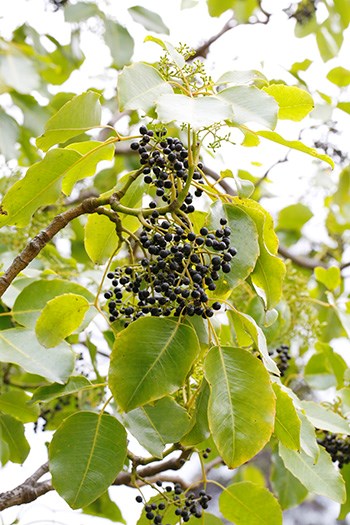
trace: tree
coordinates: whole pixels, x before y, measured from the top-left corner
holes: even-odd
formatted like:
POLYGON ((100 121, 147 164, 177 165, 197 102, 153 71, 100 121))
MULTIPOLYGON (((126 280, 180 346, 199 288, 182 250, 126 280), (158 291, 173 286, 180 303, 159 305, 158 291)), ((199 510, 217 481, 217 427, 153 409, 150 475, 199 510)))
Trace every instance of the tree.
MULTIPOLYGON (((153 34, 145 39, 160 49, 157 63, 133 62, 134 42, 131 29, 120 24, 101 3, 54 1, 56 11, 71 27, 71 42, 63 45, 50 34, 45 39, 27 23, 15 29, 9 40, 1 39, 0 75, 4 106, 0 111, 0 148, 5 161, 1 181, 2 199, 0 221, 4 271, 0 278, 1 306, 0 356, 2 364, 0 411, 1 463, 23 463, 31 448, 24 434, 24 424, 33 424, 37 432, 53 431, 46 462, 23 483, 0 494, 0 510, 32 502, 53 489, 74 509, 122 523, 123 517, 107 491, 111 486, 123 485, 134 488, 141 515, 138 523, 190 523, 282 524, 282 511, 301 504, 310 495, 321 495, 341 504, 340 519, 344 519, 350 509, 348 496, 350 475, 349 378, 347 362, 337 350, 337 339, 349 337, 347 274, 349 158, 338 144, 337 118, 350 113, 346 89, 350 84, 350 71, 339 65, 328 70, 327 78, 335 94, 308 92, 306 73, 313 63, 308 58, 289 67, 290 82, 268 78, 258 70, 230 70, 218 77, 207 72, 205 59, 214 43, 239 25, 269 24, 274 16, 260 1, 208 0, 209 17, 229 16, 222 30, 195 49, 153 35, 170 33, 161 16, 138 5, 128 9, 134 24, 141 24, 153 34), (294 163, 293 151, 316 159, 319 179, 335 168, 324 199, 326 242, 309 241, 303 228, 318 210, 298 201, 278 210, 276 225, 264 205, 272 169, 294 163), (98 24, 113 61, 108 74, 118 69, 117 98, 90 86, 78 94, 66 91, 64 84, 85 61, 77 43, 91 21, 98 24), (216 171, 206 164, 230 143, 234 151, 263 146, 264 142, 284 147, 283 156, 258 176, 235 165, 216 171), (202 475, 190 483, 181 473, 182 466, 198 457, 202 475), (219 464, 234 470, 229 485, 220 483, 214 473, 219 464), (212 514, 212 487, 219 488, 220 518, 212 514), (299 140, 287 138, 281 123, 286 119, 299 135, 299 140), (131 435, 146 452, 137 456, 127 438, 131 435), (152 485, 155 494, 147 502, 142 487, 152 485), (292 248, 300 239, 303 256, 292 248), (323 390, 332 397, 321 403, 323 390), (123 119, 124 131, 117 124, 123 119)), ((323 61, 331 60, 341 48, 350 19, 348 2, 303 0, 285 10, 285 18, 294 19, 297 37, 314 35, 323 61), (327 9, 328 19, 319 23, 320 8, 327 9)), ((188 9, 196 2, 182 2, 188 9)))

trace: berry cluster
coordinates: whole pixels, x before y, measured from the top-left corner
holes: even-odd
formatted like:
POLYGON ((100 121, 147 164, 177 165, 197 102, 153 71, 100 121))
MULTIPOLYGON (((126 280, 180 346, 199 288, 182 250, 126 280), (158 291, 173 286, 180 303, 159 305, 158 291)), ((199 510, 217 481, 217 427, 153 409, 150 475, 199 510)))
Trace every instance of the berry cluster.
MULTIPOLYGON (((340 469, 346 464, 350 463, 350 437, 332 433, 330 432, 322 432, 322 437, 319 437, 317 440, 320 445, 324 447, 331 457, 333 462, 337 462, 340 469)), ((321 433, 321 431, 318 432, 321 433)))
MULTIPOLYGON (((176 483, 173 488, 170 486, 166 486, 160 503, 145 503, 144 510, 146 519, 156 525, 163 523, 165 513, 169 518, 169 510, 173 509, 176 516, 184 523, 189 521, 191 517, 200 518, 202 517, 202 510, 208 509, 208 504, 212 497, 203 490, 199 491, 198 496, 193 492, 185 494, 180 484, 176 483)), ((140 496, 136 496, 136 501, 142 503, 144 499, 140 496)), ((157 484, 160 488, 163 484, 158 480, 157 484)))
MULTIPOLYGON (((142 136, 139 142, 133 142, 130 147, 134 151, 138 153, 140 157, 140 164, 143 166, 144 182, 152 187, 156 188, 156 196, 160 198, 167 204, 172 200, 178 196, 179 185, 178 182, 185 183, 188 176, 188 151, 179 139, 170 137, 165 138, 166 130, 159 132, 154 132, 146 128, 146 126, 141 126, 139 130, 142 136)), ((192 179, 193 183, 196 187, 194 195, 189 192, 180 208, 183 213, 188 214, 195 211, 193 204, 193 196, 201 197, 203 190, 198 186, 204 183, 200 170, 204 167, 199 163, 197 164, 198 171, 194 171, 192 179)), ((155 203, 151 203, 151 207, 155 207, 155 203)))
POLYGON ((221 218, 219 229, 211 230, 203 226, 198 235, 175 224, 171 224, 166 220, 158 220, 157 224, 143 229, 139 236, 139 243, 143 256, 138 263, 128 266, 119 267, 106 275, 112 282, 112 288, 103 294, 108 301, 109 317, 110 323, 120 318, 127 324, 145 315, 164 316, 196 315, 205 318, 212 317, 215 310, 220 310, 222 304, 209 298, 208 293, 216 290, 216 282, 222 273, 229 273, 231 269, 231 262, 237 251, 230 244, 231 229, 227 226, 227 219, 221 218))
POLYGON ((284 344, 283 344, 275 350, 269 353, 274 359, 282 377, 284 376, 289 367, 289 362, 291 358, 290 354, 289 353, 289 346, 284 344))

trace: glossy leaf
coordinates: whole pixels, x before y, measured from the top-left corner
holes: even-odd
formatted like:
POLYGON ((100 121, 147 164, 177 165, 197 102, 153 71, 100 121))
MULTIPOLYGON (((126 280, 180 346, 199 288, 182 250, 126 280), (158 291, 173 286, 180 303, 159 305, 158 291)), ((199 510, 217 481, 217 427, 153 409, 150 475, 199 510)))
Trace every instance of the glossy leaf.
POLYGON ((205 359, 205 375, 210 387, 210 396, 208 410, 209 426, 215 443, 221 456, 229 468, 233 468, 242 464, 250 459, 261 450, 270 438, 273 428, 275 412, 275 397, 271 385, 268 372, 260 361, 249 352, 240 348, 226 347, 213 347, 205 359))
POLYGON ((44 134, 37 139, 37 146, 45 152, 52 146, 56 144, 65 142, 70 139, 100 125, 101 117, 101 107, 99 102, 100 94, 93 91, 88 91, 80 95, 76 96, 63 105, 57 113, 50 118, 46 124, 44 134))
POLYGON ((268 86, 263 88, 265 92, 274 98, 278 104, 279 108, 278 115, 278 119, 285 119, 295 121, 299 121, 306 117, 314 107, 314 103, 310 94, 304 90, 294 86, 288 86, 284 84, 271 84, 268 86))
POLYGON ((126 432, 122 425, 112 416, 105 414, 98 414, 91 412, 80 412, 71 416, 64 421, 54 435, 49 448, 49 466, 52 477, 52 482, 55 489, 73 509, 84 507, 90 504, 103 494, 112 483, 122 468, 126 457, 126 432))
POLYGON ((119 508, 114 501, 112 501, 107 491, 103 494, 93 502, 87 506, 82 509, 84 514, 90 515, 102 518, 104 518, 116 523, 126 523, 119 508))
POLYGON ((277 122, 277 118, 278 106, 273 97, 258 89, 253 86, 233 86, 220 91, 217 95, 219 99, 224 101, 232 106, 233 112, 232 120, 239 124, 244 124, 252 122, 260 124, 270 129, 274 129, 277 122))
POLYGON ((212 96, 193 98, 180 94, 163 94, 157 99, 156 110, 159 118, 162 122, 167 123, 175 121, 179 123, 188 123, 196 129, 230 118, 232 114, 231 106, 226 101, 222 100, 218 97, 212 96))
POLYGON ((162 19, 159 14, 149 10, 141 6, 136 6, 128 9, 129 12, 134 21, 142 25, 147 31, 151 31, 164 34, 169 34, 169 29, 164 23, 162 19))
POLYGON ((300 203, 296 203, 286 207, 281 210, 278 215, 277 228, 279 230, 284 230, 300 232, 301 228, 314 216, 310 208, 300 203))
POLYGON ((161 76, 156 69, 149 65, 142 63, 135 63, 130 66, 124 68, 118 79, 118 95, 119 109, 122 111, 130 109, 149 111, 156 103, 160 95, 173 93, 173 91, 171 87, 161 76))
POLYGON ((161 459, 164 448, 167 443, 174 443, 180 441, 181 437, 188 431, 190 424, 190 419, 186 411, 170 397, 165 397, 153 403, 155 405, 146 405, 131 411, 125 415, 124 422, 131 433, 146 450, 152 455, 161 459))
POLYGON ((0 412, 11 416, 17 419, 23 423, 35 422, 39 416, 39 409, 37 406, 33 406, 29 405, 31 397, 21 390, 11 390, 0 395, 0 412))
MULTIPOLYGON (((28 328, 34 329, 37 321, 43 309, 48 302, 58 296, 69 293, 81 295, 86 298, 89 302, 93 302, 94 296, 91 292, 81 285, 77 283, 60 279, 44 280, 39 280, 33 282, 24 288, 17 297, 13 307, 13 316, 16 322, 28 328)), ((94 314, 87 313, 86 318, 89 323, 94 314)))
POLYGON ((300 434, 301 424, 292 400, 287 393, 282 390, 276 382, 273 387, 276 397, 276 412, 274 432, 279 441, 283 443, 287 447, 293 450, 300 450, 300 434))
POLYGON ((88 388, 93 385, 86 377, 82 376, 72 376, 67 383, 63 385, 55 383, 47 386, 40 387, 35 390, 31 399, 31 403, 36 403, 44 401, 47 402, 60 397, 63 396, 78 392, 84 389, 88 388))
POLYGON ((271 483, 280 505, 283 510, 297 506, 304 501, 308 494, 308 491, 297 478, 295 478, 291 472, 285 468, 284 464, 280 457, 276 454, 273 458, 273 463, 271 473, 271 483))
POLYGON ((191 426, 189 432, 182 437, 181 442, 184 446, 192 446, 206 440, 210 436, 208 418, 208 405, 210 390, 207 382, 204 378, 196 400, 195 409, 191 419, 191 426))
POLYGON ((339 268, 335 266, 332 266, 328 268, 316 267, 314 271, 316 279, 320 282, 330 290, 333 290, 339 287, 341 283, 341 277, 339 268))
POLYGON ((315 427, 320 429, 327 430, 334 433, 350 434, 350 423, 340 415, 328 408, 316 403, 312 401, 302 401, 301 403, 307 417, 315 427))
POLYGON ((9 459, 15 463, 23 463, 29 454, 30 446, 24 435, 24 425, 19 421, 9 415, 0 415, 0 434, 1 440, 3 440, 7 443, 9 451, 9 459))
POLYGON ((89 303, 84 296, 69 293, 63 294, 52 299, 46 304, 37 321, 35 329, 39 342, 45 347, 50 348, 58 345, 64 339, 73 332, 80 326, 89 307, 89 303))
POLYGON ((122 409, 126 412, 172 393, 182 386, 189 371, 200 351, 198 339, 193 329, 177 321, 170 319, 141 318, 128 327, 117 334, 111 357, 109 373, 109 386, 116 401, 122 409))
POLYGON ((265 488, 248 481, 235 483, 226 488, 221 494, 219 498, 219 508, 224 517, 237 525, 282 525, 282 511, 276 499, 269 490, 265 488))
POLYGON ((117 249, 119 241, 116 231, 116 225, 105 216, 95 214, 91 214, 88 218, 85 227, 84 243, 86 251, 92 261, 96 264, 104 264, 117 249))
POLYGON ((350 70, 345 68, 341 66, 338 66, 329 71, 327 75, 327 79, 334 84, 340 87, 344 87, 350 85, 350 70))
POLYGON ((134 41, 127 29, 116 21, 107 19, 105 23, 105 30, 104 39, 110 50, 113 61, 113 65, 118 69, 121 69, 130 63, 134 50, 134 41))
POLYGON ((316 149, 310 147, 299 141, 293 140, 285 140, 282 136, 275 132, 269 131, 258 131, 257 135, 269 140, 277 143, 287 147, 293 149, 300 151, 327 163, 334 169, 334 161, 327 155, 318 153, 316 149))
POLYGON ((65 383, 73 370, 74 362, 74 356, 69 346, 64 342, 55 348, 47 349, 40 345, 32 331, 23 328, 14 328, 12 329, 4 330, 0 332, 0 360, 3 362, 13 363, 18 365, 28 372, 42 376, 52 382, 65 383))
POLYGON ((328 453, 321 447, 319 457, 316 464, 311 457, 302 452, 296 452, 285 447, 281 442, 279 448, 279 453, 287 469, 311 492, 325 496, 339 503, 343 503, 346 497, 344 481, 340 473, 334 465, 328 453))

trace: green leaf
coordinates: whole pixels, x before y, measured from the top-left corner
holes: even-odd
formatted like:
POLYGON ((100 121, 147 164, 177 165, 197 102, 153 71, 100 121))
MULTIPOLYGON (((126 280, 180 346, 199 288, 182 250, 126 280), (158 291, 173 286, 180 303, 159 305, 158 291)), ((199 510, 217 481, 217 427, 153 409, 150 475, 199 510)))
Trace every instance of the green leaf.
POLYGON ((285 273, 285 266, 281 259, 277 256, 278 246, 278 239, 274 230, 272 217, 260 204, 250 199, 243 199, 233 198, 234 204, 245 211, 254 221, 259 235, 259 242, 260 254, 258 258, 253 272, 251 276, 254 285, 262 289, 265 294, 265 301, 267 309, 273 308, 280 300, 282 293, 282 284, 285 273))
POLYGON ((300 439, 302 451, 308 456, 316 463, 318 459, 320 449, 317 442, 316 435, 314 427, 306 416, 302 412, 298 412, 298 415, 301 422, 301 428, 300 439))
POLYGON ((251 122, 258 123, 270 129, 274 129, 277 122, 277 118, 278 106, 273 97, 260 90, 253 86, 233 86, 220 91, 216 97, 230 104, 233 110, 233 115, 232 119, 235 123, 244 124, 251 122))
POLYGON ((247 351, 240 348, 226 347, 213 347, 205 359, 205 376, 210 386, 210 396, 208 410, 209 425, 214 441, 221 456, 229 468, 233 468, 242 464, 256 455, 268 441, 273 430, 275 410, 275 397, 271 385, 269 375, 261 361, 247 351))
POLYGON ((20 93, 25 94, 29 94, 34 90, 38 89, 40 85, 40 77, 34 67, 34 62, 18 51, 15 47, 8 47, 2 40, 2 48, 0 56, 0 92, 9 91, 13 88, 20 93))
POLYGON ((104 39, 110 50, 113 61, 113 65, 118 69, 122 69, 126 65, 130 64, 134 50, 134 41, 127 29, 115 21, 107 19, 104 23, 105 29, 104 39))
POLYGON ((248 481, 235 483, 226 488, 221 494, 219 498, 219 508, 224 517, 237 525, 282 525, 282 511, 276 499, 269 490, 265 488, 248 481))
POLYGON ((293 450, 300 450, 300 435, 301 423, 292 400, 286 392, 282 390, 278 384, 274 382, 273 387, 276 397, 276 412, 274 432, 279 441, 283 443, 287 447, 293 450))
POLYGON ((193 329, 172 319, 150 318, 140 318, 127 328, 117 334, 111 357, 109 373, 109 387, 116 401, 123 411, 127 412, 137 407, 151 402, 175 391, 182 386, 188 373, 200 351, 198 339, 193 329))
POLYGON ((24 435, 24 425, 19 421, 9 415, 0 415, 0 438, 7 443, 9 450, 9 458, 12 462, 22 464, 27 457, 30 451, 30 446, 24 435))
POLYGON ((328 408, 316 403, 312 401, 302 401, 301 404, 305 412, 307 417, 313 425, 317 428, 329 431, 335 433, 350 434, 350 426, 349 422, 340 415, 334 412, 328 408))
POLYGON ((308 490, 301 484, 299 480, 292 475, 290 471, 286 469, 283 462, 277 454, 273 456, 273 461, 271 473, 271 481, 272 487, 278 499, 280 505, 283 510, 297 506, 304 501, 308 494, 308 490))
POLYGON ((135 6, 128 9, 131 16, 135 22, 141 24, 148 31, 164 34, 170 34, 168 27, 164 23, 162 19, 158 14, 143 7, 139 6, 135 6))
POLYGON ((304 90, 294 86, 288 86, 284 84, 271 84, 268 86, 263 88, 263 90, 275 99, 279 106, 278 117, 280 119, 285 119, 295 121, 300 121, 311 112, 314 107, 314 102, 310 94, 304 90))
POLYGON ((231 308, 227 314, 230 321, 232 321, 236 334, 237 342, 239 346, 249 346, 254 342, 255 347, 260 353, 267 370, 277 375, 281 374, 276 364, 269 355, 265 336, 261 328, 260 328, 252 317, 237 310, 231 306, 231 308))
POLYGON ((284 139, 282 136, 275 132, 269 131, 258 131, 257 135, 277 143, 285 146, 289 148, 297 150, 319 159, 329 164, 333 170, 334 166, 334 161, 327 155, 318 153, 317 150, 306 145, 299 141, 293 140, 292 141, 284 139))
POLYGON ((327 75, 327 79, 334 84, 340 87, 344 87, 350 85, 350 70, 347 69, 341 66, 339 66, 332 69, 331 69, 327 75))
POLYGON ((37 420, 40 412, 38 406, 30 406, 29 404, 31 397, 21 390, 11 390, 0 395, 0 411, 17 419, 23 423, 33 422, 37 420))
POLYGON ((216 82, 219 85, 231 84, 236 85, 242 85, 253 84, 258 87, 268 83, 267 78, 260 72, 256 70, 238 70, 236 71, 229 71, 225 73, 218 78, 216 82))
POLYGON ((126 426, 131 433, 144 448, 152 455, 161 459, 164 448, 167 443, 174 443, 180 441, 180 438, 189 430, 190 424, 190 419, 185 409, 180 406, 171 398, 167 396, 155 402, 154 405, 146 405, 142 407, 134 409, 125 415, 124 419, 126 426))
POLYGON ((189 432, 182 437, 181 442, 185 447, 192 446, 208 439, 210 434, 209 430, 208 415, 208 405, 210 390, 207 382, 204 378, 196 400, 195 409, 191 419, 191 426, 189 432))
POLYGON ((92 17, 103 14, 101 12, 95 4, 83 2, 79 2, 75 4, 68 3, 65 5, 64 12, 64 17, 66 22, 71 23, 79 23, 92 17))
POLYGON ((45 347, 50 348, 58 345, 64 339, 75 331, 80 326, 89 307, 89 303, 84 296, 69 293, 63 294, 52 299, 46 304, 37 321, 35 329, 39 342, 45 347))
POLYGON ((91 141, 87 141, 85 142, 80 142, 71 144, 66 147, 66 150, 73 150, 80 154, 79 160, 69 170, 64 176, 62 186, 62 190, 66 195, 70 194, 76 182, 80 180, 95 175, 97 164, 101 161, 109 161, 113 160, 115 153, 115 148, 113 144, 107 142, 91 141))
POLYGON ((122 468, 126 457, 127 442, 125 429, 115 418, 107 414, 98 414, 91 412, 81 412, 72 415, 63 422, 54 435, 49 448, 49 466, 52 477, 52 484, 61 497, 74 509, 84 507, 90 504, 103 494, 112 483, 122 468))
POLYGON ((84 514, 95 516, 102 518, 104 518, 117 523, 122 523, 126 524, 126 522, 122 516, 121 512, 119 508, 114 501, 112 501, 107 491, 89 505, 82 509, 84 514))
POLYGON ((341 282, 341 278, 340 271, 339 267, 333 266, 328 268, 316 267, 314 271, 316 280, 320 282, 330 290, 334 290, 340 286, 341 282))
POLYGON ((339 102, 336 107, 345 112, 349 114, 350 114, 350 102, 339 102))
POLYGON ((118 77, 118 101, 120 111, 131 109, 147 112, 154 107, 160 95, 173 93, 171 86, 165 81, 154 67, 143 63, 135 63, 130 66, 125 67, 121 74, 118 77))
POLYGON ((230 104, 221 99, 217 96, 208 96, 195 98, 191 98, 185 95, 179 94, 163 94, 157 98, 156 110, 159 118, 162 122, 167 123, 174 121, 181 123, 188 123, 197 129, 201 127, 208 126, 214 123, 219 122, 232 117, 232 110, 230 104))
POLYGON ((57 398, 81 391, 81 390, 89 388, 94 385, 85 377, 83 376, 72 376, 69 380, 65 385, 55 383, 47 386, 40 387, 35 390, 31 399, 31 403, 43 402, 43 401, 47 402, 57 398))
POLYGON ((279 453, 285 466, 309 491, 329 498, 339 503, 343 503, 346 497, 344 481, 340 473, 334 465, 328 453, 320 446, 319 457, 316 465, 311 457, 302 452, 298 453, 285 447, 281 442, 279 445, 279 453))
POLYGON ((210 16, 214 17, 218 17, 219 16, 224 12, 228 10, 233 8, 234 4, 234 0, 207 0, 208 8, 210 16))
POLYGON ((311 387, 317 390, 326 389, 336 385, 343 386, 344 378, 344 374, 347 369, 347 365, 343 359, 337 354, 333 350, 330 346, 325 344, 327 350, 312 355, 306 364, 304 371, 304 378, 311 387))
POLYGON ((85 225, 84 243, 86 251, 93 263, 98 264, 104 264, 117 249, 119 240, 116 233, 116 225, 108 219, 108 217, 95 214, 90 214, 85 225))
POLYGON ((18 152, 16 148, 16 144, 18 141, 20 133, 20 129, 15 119, 8 115, 0 108, 0 153, 4 156, 6 161, 17 158, 18 156, 18 152))
POLYGON ((37 146, 45 152, 52 146, 56 144, 65 142, 70 139, 100 125, 101 117, 101 106, 99 102, 100 94, 93 91, 88 91, 80 95, 74 97, 61 107, 57 113, 50 118, 46 124, 44 134, 39 137, 36 142, 37 146))
POLYGON ((167 52, 170 58, 178 68, 182 69, 185 65, 186 61, 182 54, 180 54, 170 42, 164 41, 156 37, 154 37, 150 35, 147 35, 144 41, 146 42, 148 41, 153 42, 162 47, 163 50, 167 52))
POLYGON ((341 506, 339 515, 337 519, 340 520, 345 520, 346 517, 350 511, 350 465, 345 465, 342 469, 342 476, 345 482, 346 492, 347 495, 346 500, 341 506))
MULTIPOLYGON (((69 293, 80 295, 84 297, 91 303, 94 299, 94 295, 88 290, 79 284, 71 281, 66 281, 61 279, 43 280, 35 281, 25 287, 17 297, 13 307, 13 317, 16 322, 28 328, 34 329, 37 321, 43 309, 49 301, 58 296, 69 293)), ((89 311, 86 317, 89 323, 92 316, 89 311)))
POLYGON ((4 330, 0 332, 0 361, 17 364, 28 372, 42 376, 52 382, 65 383, 73 370, 74 364, 74 356, 69 346, 64 342, 55 348, 49 349, 42 347, 36 339, 34 333, 30 330, 19 328, 4 330))
POLYGON ((278 215, 277 230, 283 230, 300 232, 301 229, 304 225, 307 222, 314 216, 310 209, 306 206, 300 203, 296 203, 286 207, 281 210, 278 215))

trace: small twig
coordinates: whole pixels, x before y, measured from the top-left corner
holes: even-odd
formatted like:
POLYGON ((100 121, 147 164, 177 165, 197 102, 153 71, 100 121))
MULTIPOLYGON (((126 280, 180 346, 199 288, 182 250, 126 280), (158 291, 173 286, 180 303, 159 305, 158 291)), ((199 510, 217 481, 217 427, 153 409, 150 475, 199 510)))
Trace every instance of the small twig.
POLYGON ((199 57, 206 58, 209 51, 211 45, 224 35, 224 34, 238 25, 235 19, 232 16, 225 24, 219 32, 211 37, 206 41, 198 47, 193 55, 191 55, 190 60, 193 60, 199 57))
POLYGON ((326 268, 328 266, 324 262, 317 259, 296 255, 294 254, 285 247, 280 245, 278 249, 279 254, 285 258, 289 259, 298 266, 308 269, 312 270, 319 266, 326 268))
POLYGON ((288 152, 284 158, 277 161, 272 165, 271 165, 261 178, 255 183, 255 186, 256 188, 260 186, 264 180, 268 177, 269 173, 278 165, 284 163, 288 161, 288 152))

